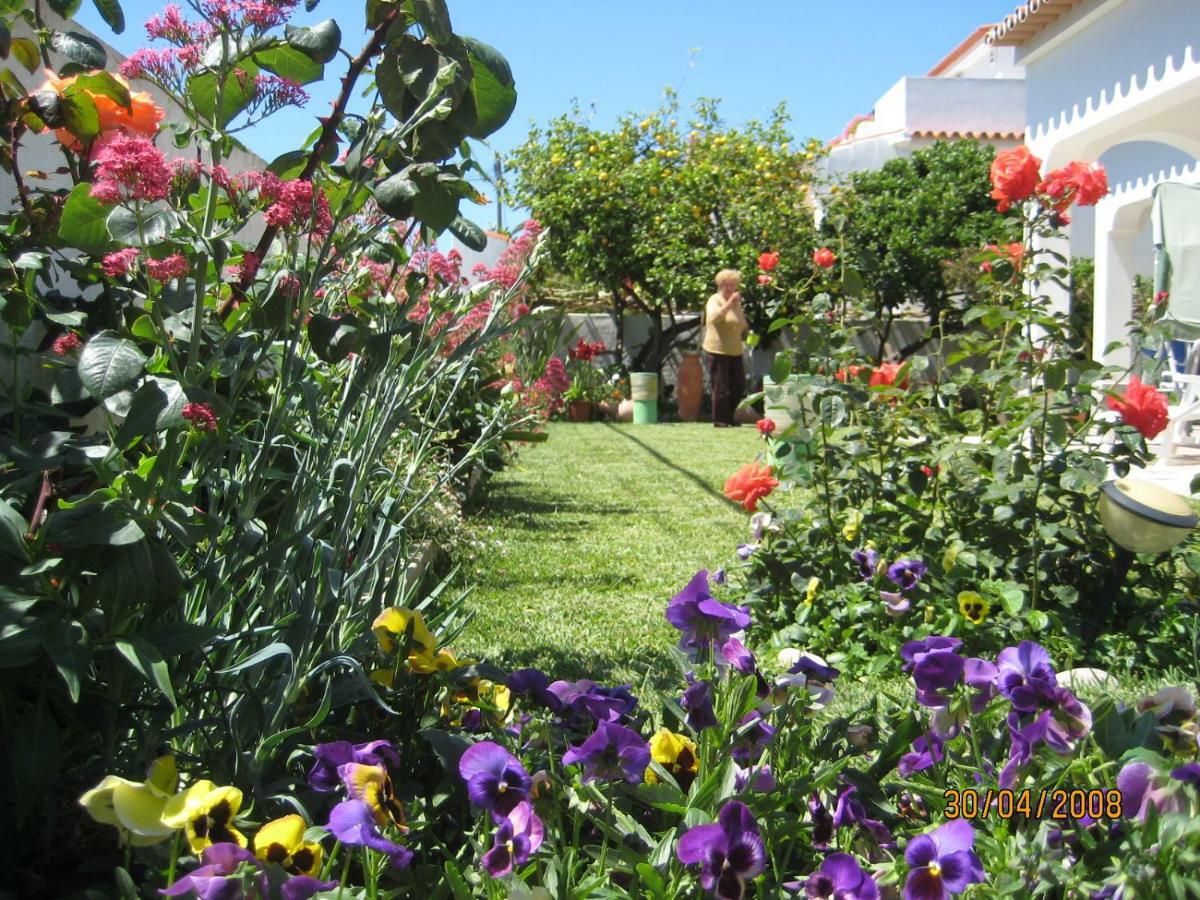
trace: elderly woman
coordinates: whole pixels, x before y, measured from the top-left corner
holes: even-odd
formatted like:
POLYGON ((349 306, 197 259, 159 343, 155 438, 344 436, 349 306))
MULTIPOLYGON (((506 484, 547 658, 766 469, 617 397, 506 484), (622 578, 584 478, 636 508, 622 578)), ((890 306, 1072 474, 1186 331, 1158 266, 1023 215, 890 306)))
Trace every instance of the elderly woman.
POLYGON ((718 291, 707 300, 705 315, 705 334, 702 346, 708 357, 708 367, 712 398, 713 423, 715 427, 736 427, 735 412, 745 393, 745 376, 742 338, 749 328, 743 311, 739 289, 741 276, 736 270, 724 269, 717 274, 715 281, 718 291))

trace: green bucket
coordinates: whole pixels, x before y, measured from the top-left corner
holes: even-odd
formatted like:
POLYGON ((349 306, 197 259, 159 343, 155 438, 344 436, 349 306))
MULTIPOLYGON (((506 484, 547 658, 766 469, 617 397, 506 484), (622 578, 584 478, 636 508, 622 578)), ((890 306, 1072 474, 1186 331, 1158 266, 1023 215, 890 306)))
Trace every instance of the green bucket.
POLYGON ((640 373, 636 372, 630 374, 631 398, 633 402, 633 423, 638 424, 653 424, 658 422, 658 373, 640 373))

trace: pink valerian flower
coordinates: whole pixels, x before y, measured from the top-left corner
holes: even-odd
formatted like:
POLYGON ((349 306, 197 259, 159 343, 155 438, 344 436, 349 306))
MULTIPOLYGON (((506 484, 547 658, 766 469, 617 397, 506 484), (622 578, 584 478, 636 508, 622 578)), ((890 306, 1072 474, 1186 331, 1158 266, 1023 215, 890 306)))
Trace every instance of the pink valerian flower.
POLYGON ((309 101, 309 95, 298 82, 275 75, 259 74, 255 81, 254 112, 260 119, 288 106, 302 107, 309 101))
POLYGON ((495 267, 489 269, 481 264, 474 267, 473 273, 482 280, 492 281, 505 290, 513 287, 519 279, 525 263, 535 246, 538 237, 543 229, 539 222, 531 218, 523 226, 519 235, 511 241, 507 248, 503 251, 495 267))
POLYGON ((119 64, 118 71, 126 79, 140 79, 155 82, 173 91, 179 91, 184 87, 188 78, 200 68, 203 56, 203 49, 198 43, 181 47, 143 48, 137 50, 119 64))
POLYGON ((410 311, 406 314, 406 318, 410 321, 418 323, 424 323, 427 319, 431 310, 430 301, 428 293, 423 293, 410 311))
POLYGON ((237 279, 240 284, 247 285, 254 281, 262 260, 257 254, 249 251, 244 253, 241 264, 228 266, 226 272, 229 276, 237 279))
POLYGON ((101 268, 104 274, 111 278, 118 278, 127 275, 140 254, 139 250, 135 248, 124 248, 106 255, 101 262, 101 268))
POLYGON ((197 159, 173 158, 169 163, 172 173, 172 189, 177 192, 184 190, 198 179, 204 167, 197 159))
POLYGON ((217 419, 215 413, 210 405, 205 403, 189 402, 182 408, 182 417, 190 423, 197 430, 211 432, 217 430, 217 419))
POLYGON ((69 355, 77 350, 82 346, 82 342, 78 335, 72 332, 67 332, 54 340, 51 348, 53 353, 59 356, 65 356, 69 355))
POLYGON ((448 349, 454 349, 485 326, 491 314, 492 306, 491 301, 483 301, 472 308, 455 324, 453 330, 448 339, 448 349))
POLYGON ((299 278, 293 274, 287 274, 280 279, 277 286, 277 290, 281 296, 290 299, 295 299, 299 297, 302 289, 302 284, 299 278))
POLYGON ((160 39, 179 46, 205 43, 213 38, 213 30, 210 24, 192 22, 184 18, 181 10, 176 4, 168 4, 160 15, 155 15, 144 24, 147 35, 151 40, 160 39))
POLYGON ((529 305, 523 302, 515 302, 510 309, 510 316, 512 321, 516 321, 529 314, 530 310, 529 305))
POLYGON ((190 268, 188 261, 183 255, 176 253, 161 259, 147 259, 145 263, 146 269, 151 278, 164 283, 172 279, 186 276, 190 268))
POLYGON ((328 201, 323 190, 315 189, 309 181, 298 179, 282 181, 271 173, 263 173, 259 185, 259 195, 270 202, 264 217, 267 223, 273 227, 286 228, 296 225, 312 224, 312 232, 320 237, 326 235, 332 230, 333 224, 328 201))
POLYGON ((97 140, 95 153, 96 177, 91 189, 91 195, 101 203, 112 204, 130 200, 155 201, 165 199, 169 194, 173 175, 162 153, 145 137, 127 135, 115 131, 107 133, 97 140))

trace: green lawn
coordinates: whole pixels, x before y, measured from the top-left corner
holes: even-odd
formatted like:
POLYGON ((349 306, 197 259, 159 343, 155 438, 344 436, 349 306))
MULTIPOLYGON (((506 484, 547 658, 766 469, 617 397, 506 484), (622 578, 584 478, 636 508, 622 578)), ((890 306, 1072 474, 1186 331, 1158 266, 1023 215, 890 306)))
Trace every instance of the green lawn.
POLYGON ((537 666, 562 677, 641 685, 648 673, 667 685, 679 680, 667 650, 679 637, 663 618, 666 603, 700 568, 715 569, 732 557, 737 545, 748 540, 748 515, 721 495, 724 479, 764 450, 755 428, 715 429, 709 424, 666 424, 650 426, 563 423, 550 425, 548 442, 523 448, 516 459, 489 483, 483 505, 472 526, 478 547, 462 576, 471 589, 467 605, 476 615, 458 642, 468 652, 506 667, 537 666))

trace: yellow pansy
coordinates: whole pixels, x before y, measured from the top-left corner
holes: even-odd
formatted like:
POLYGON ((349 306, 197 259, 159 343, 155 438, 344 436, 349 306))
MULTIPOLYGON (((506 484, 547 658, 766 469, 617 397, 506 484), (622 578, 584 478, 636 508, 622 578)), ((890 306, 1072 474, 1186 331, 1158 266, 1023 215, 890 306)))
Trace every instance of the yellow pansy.
POLYGON ((942 564, 944 572, 948 573, 952 571, 955 566, 958 557, 963 547, 962 543, 956 541, 944 551, 942 559, 942 564))
POLYGON ((810 578, 807 585, 806 596, 804 602, 806 606, 812 606, 821 586, 821 580, 815 576, 810 578))
POLYGON ((95 821, 117 827, 132 845, 145 846, 165 841, 177 828, 163 823, 162 817, 165 806, 175 790, 177 777, 174 756, 162 756, 152 764, 146 781, 139 783, 111 775, 105 777, 98 785, 81 796, 79 802, 95 821))
MULTIPOLYGON (((649 741, 652 760, 667 769, 672 775, 677 776, 687 773, 693 775, 698 771, 698 752, 696 744, 686 736, 675 733, 662 727, 649 741)), ((647 782, 654 783, 659 780, 651 768, 647 768, 645 778, 647 782)))
POLYGON ((979 593, 972 591, 963 591, 958 594, 958 601, 960 612, 972 623, 977 625, 983 622, 990 608, 990 604, 979 593))
POLYGON ((212 781, 201 780, 168 800, 162 814, 162 822, 173 828, 184 828, 191 850, 197 853, 216 843, 234 843, 244 848, 247 843, 245 836, 233 827, 233 821, 242 803, 242 792, 233 786, 218 787, 212 781))
POLYGON ((863 521, 863 517, 861 511, 857 510, 851 510, 842 529, 843 536, 847 542, 852 543, 856 540, 863 521))
POLYGON ((264 824, 257 833, 254 840, 254 852, 259 859, 277 864, 292 875, 305 875, 316 877, 321 867, 322 849, 319 844, 305 840, 306 823, 299 814, 291 814, 264 824))
POLYGON ((414 652, 409 655, 408 660, 411 671, 415 674, 427 675, 437 672, 449 672, 461 667, 473 664, 476 660, 470 659, 458 660, 451 651, 444 648, 437 650, 436 654, 429 652, 414 652))
POLYGON ((395 638, 406 634, 411 626, 412 650, 421 649, 431 654, 436 647, 436 640, 427 627, 421 613, 404 607, 392 607, 383 611, 373 623, 372 630, 379 642, 381 649, 385 652, 391 652, 396 646, 395 638))
POLYGON ((349 796, 366 804, 371 811, 377 823, 381 826, 391 823, 403 828, 405 820, 403 807, 395 796, 389 775, 383 766, 348 763, 340 768, 339 772, 343 779, 349 796))

